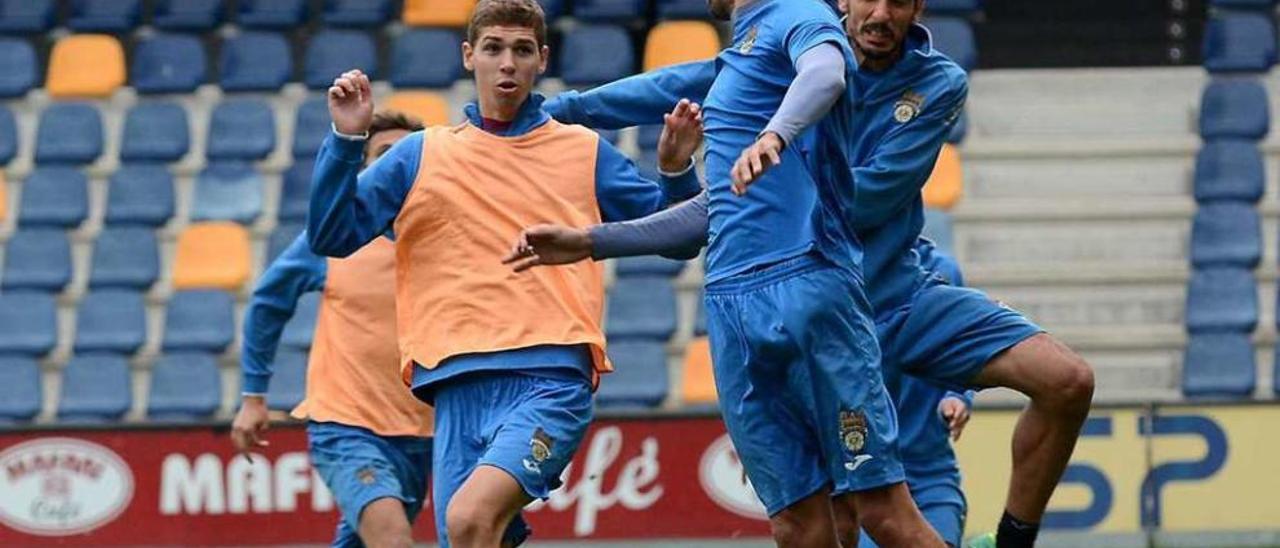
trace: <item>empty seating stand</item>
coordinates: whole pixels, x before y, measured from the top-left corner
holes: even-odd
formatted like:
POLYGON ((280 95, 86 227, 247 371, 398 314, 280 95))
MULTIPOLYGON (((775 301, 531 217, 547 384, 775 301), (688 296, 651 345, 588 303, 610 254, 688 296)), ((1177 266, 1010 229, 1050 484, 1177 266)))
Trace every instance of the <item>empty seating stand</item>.
POLYGON ((212 113, 208 135, 206 155, 210 161, 223 160, 263 160, 275 149, 276 143, 275 119, 271 107, 264 101, 253 99, 229 99, 216 106, 212 113))
POLYGON ((1188 289, 1186 308, 1186 325, 1189 333, 1228 332, 1252 332, 1257 323, 1259 311, 1256 282, 1250 270, 1230 267, 1215 267, 1196 270, 1193 274, 1188 289))
POLYGON ((1191 262, 1194 267, 1232 266, 1251 269, 1256 267, 1261 259, 1262 249, 1261 220, 1256 207, 1249 202, 1221 201, 1202 205, 1194 216, 1191 240, 1191 262))
POLYGON ((147 405, 147 417, 152 420, 173 421, 187 421, 208 419, 219 409, 221 397, 221 379, 215 357, 209 354, 200 352, 175 352, 162 355, 151 369, 151 380, 147 405))
POLYGON ((156 27, 167 30, 197 32, 202 32, 211 30, 221 22, 224 10, 222 0, 161 0, 156 3, 152 22, 156 27))
POLYGON ((648 71, 668 66, 687 62, 711 59, 717 55, 721 48, 718 32, 711 24, 701 21, 675 21, 659 23, 651 29, 646 40, 644 55, 644 70, 648 71))
POLYGON ((426 126, 449 124, 450 112, 448 103, 442 96, 431 92, 409 91, 395 93, 388 97, 383 103, 384 108, 402 112, 419 119, 426 126))
POLYGON ((963 192, 963 172, 960 155, 956 147, 949 144, 943 144, 933 170, 923 190, 923 199, 927 207, 944 210, 949 210, 959 202, 963 192))
POLYGON ((277 354, 272 379, 270 383, 266 399, 269 409, 289 411, 294 408, 304 399, 306 372, 308 356, 305 352, 291 349, 281 349, 277 354))
POLYGON ((471 13, 477 0, 404 0, 402 15, 402 21, 408 26, 447 27, 462 28, 468 24, 471 13))
POLYGON ((130 67, 130 83, 140 93, 190 93, 206 80, 206 59, 203 46, 199 38, 191 35, 172 34, 170 35, 155 35, 140 41, 134 49, 130 67))
POLYGON ((614 372, 602 378, 596 397, 597 403, 603 407, 657 407, 665 400, 668 392, 668 369, 664 342, 656 341, 629 340, 609 344, 608 353, 615 368, 614 372))
POLYGON ((462 77, 464 72, 460 55, 443 55, 442 52, 456 51, 461 40, 460 34, 450 29, 434 28, 423 28, 419 29, 409 29, 395 39, 391 49, 391 62, 389 68, 389 79, 392 85, 397 87, 446 88, 462 77))
POLYGON ((237 18, 237 23, 248 28, 289 29, 301 25, 308 15, 308 2, 304 0, 240 0, 237 18))
POLYGON ((609 82, 631 74, 635 71, 635 53, 631 38, 622 27, 607 25, 579 25, 565 34, 560 46, 560 75, 565 84, 576 87, 587 87, 609 82))
POLYGON ((126 116, 121 145, 121 160, 125 162, 162 162, 166 163, 179 161, 188 153, 190 146, 189 121, 185 110, 180 104, 164 101, 150 101, 137 104, 129 110, 126 116))
POLYGON ((10 109, 0 104, 0 166, 7 165, 16 156, 18 149, 18 137, 15 117, 10 109))
POLYGON ((91 262, 89 285, 90 289, 105 288, 126 288, 135 291, 145 291, 151 287, 159 276, 159 258, 157 240, 153 229, 145 226, 114 226, 108 225, 99 235, 94 245, 91 262))
POLYGON ((71 280, 71 258, 70 246, 65 232, 59 229, 41 228, 20 228, 6 244, 2 286, 4 291, 15 290, 35 290, 49 292, 61 292, 71 280))
POLYGON ((124 289, 102 289, 90 292, 82 299, 77 316, 74 349, 76 353, 97 352, 107 352, 128 355, 137 351, 144 344, 146 332, 145 312, 142 294, 124 289))
POLYGON ((130 30, 138 24, 141 10, 141 0, 71 0, 71 13, 66 25, 73 30, 81 32, 106 32, 121 33, 130 30))
POLYGON ((227 161, 211 164, 198 175, 196 182, 194 203, 191 217, 193 221, 231 221, 243 224, 250 224, 262 214, 262 196, 264 183, 259 172, 247 163, 227 161))
POLYGON ((300 222, 305 221, 309 208, 309 191, 314 165, 314 160, 300 158, 284 173, 278 217, 281 221, 290 222, 300 222))
POLYGON ((359 69, 373 78, 378 74, 376 49, 371 37, 365 32, 353 30, 324 30, 313 36, 308 44, 304 65, 304 82, 310 89, 326 89, 332 85, 333 80, 348 70, 359 69))
POLYGON ((320 96, 311 98, 302 103, 297 111, 292 150, 294 158, 304 159, 313 159, 325 139, 331 130, 331 120, 329 116, 326 97, 320 96))
POLYGON ((37 85, 39 69, 36 53, 29 42, 23 39, 7 37, 0 37, 0 98, 8 98, 21 97, 37 85))
POLYGON ((321 299, 321 292, 310 292, 302 295, 298 302, 293 316, 286 324, 282 332, 281 343, 288 347, 300 349, 309 349, 312 343, 321 299))
POLYGON ((392 2, 388 0, 326 0, 323 18, 324 23, 331 26, 354 27, 370 27, 380 25, 390 19, 392 12, 392 2))
POLYGON ((0 33, 5 34, 32 33, 39 33, 49 30, 54 23, 56 5, 54 0, 0 0, 0 33))
POLYGON ((280 89, 290 79, 293 67, 289 44, 282 34, 258 31, 246 31, 224 42, 221 51, 219 85, 226 91, 236 92, 247 91, 270 91, 280 89))
POLYGON ((30 422, 38 415, 41 409, 43 397, 41 374, 38 363, 33 358, 17 356, 0 356, 0 424, 11 423, 30 422))
POLYGON ((1213 73, 1234 72, 1265 72, 1277 62, 1277 42, 1274 16, 1266 13, 1227 12, 1213 16, 1206 24, 1203 49, 1204 67, 1213 73))
POLYGON ((51 352, 57 341, 57 328, 56 307, 53 295, 40 292, 14 291, 0 292, 0 356, 20 356, 39 357, 51 352))
POLYGON ((224 350, 233 340, 234 320, 234 300, 231 294, 220 290, 186 290, 175 292, 167 304, 165 326, 162 347, 165 352, 190 350, 218 353, 224 350))
POLYGON ((88 180, 80 170, 71 167, 55 166, 42 166, 34 170, 24 182, 19 214, 19 225, 26 227, 55 227, 71 229, 80 225, 88 217, 88 180))
POLYGON ((162 165, 124 165, 110 177, 105 221, 109 225, 122 225, 129 224, 153 227, 165 224, 173 217, 175 202, 172 174, 162 165))
POLYGON ((1215 397, 1247 397, 1252 395, 1256 386, 1256 363, 1254 347, 1249 333, 1229 332, 1192 334, 1183 359, 1182 381, 1183 393, 1188 396, 1215 397))
POLYGON ((110 354, 90 354, 74 356, 62 372, 62 390, 57 412, 59 420, 65 422, 100 422, 117 421, 127 413, 132 404, 132 387, 129 365, 124 357, 110 354))
POLYGON ((1266 91, 1260 82, 1250 79, 1215 79, 1206 88, 1202 97, 1199 121, 1200 133, 1204 139, 1209 140, 1228 138, 1259 140, 1267 135, 1269 128, 1269 109, 1266 91))
POLYGON ((585 21, 627 21, 645 16, 647 2, 643 0, 575 0, 574 5, 574 16, 578 19, 585 21))
POLYGON ((1232 139, 1223 139, 1206 143, 1198 153, 1196 159, 1194 177, 1194 197, 1199 202, 1218 200, 1232 200, 1255 203, 1261 199, 1264 191, 1265 176, 1262 153, 1251 141, 1232 139))
POLYGON ((50 96, 56 99, 81 98, 107 98, 124 84, 126 72, 124 51, 118 40, 108 35, 87 34, 68 36, 57 41, 54 46, 50 58, 45 87, 50 96))
POLYGON ((934 47, 953 60, 962 68, 967 71, 971 70, 977 66, 977 48, 976 41, 971 24, 964 19, 952 17, 930 17, 924 24, 929 29, 934 40, 934 47))
POLYGON ((217 288, 237 292, 248 282, 250 271, 250 238, 247 230, 238 224, 227 222, 194 223, 181 233, 178 240, 174 265, 173 284, 176 289, 217 288))
POLYGON ((648 276, 643 277, 619 278, 608 292, 608 299, 606 328, 610 340, 633 339, 645 339, 666 342, 676 330, 677 316, 675 293, 669 278, 648 276))
POLYGON ((92 104, 74 102, 72 103, 56 103, 49 106, 41 113, 36 140, 36 152, 35 159, 37 163, 82 164, 93 163, 101 154, 104 147, 104 138, 102 121, 99 111, 92 104))

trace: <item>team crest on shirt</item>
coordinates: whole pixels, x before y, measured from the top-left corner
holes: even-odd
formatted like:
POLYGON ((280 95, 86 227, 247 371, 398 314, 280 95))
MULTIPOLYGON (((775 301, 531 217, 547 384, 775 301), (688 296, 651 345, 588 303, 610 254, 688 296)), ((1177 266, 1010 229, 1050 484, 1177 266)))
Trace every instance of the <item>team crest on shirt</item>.
POLYGON ((861 411, 842 410, 840 413, 840 430, 841 438, 846 448, 853 453, 857 453, 863 449, 868 432, 866 417, 861 411))
POLYGON ((893 112, 893 116, 896 121, 901 124, 905 124, 915 118, 918 114, 924 102, 924 96, 907 89, 903 94, 899 100, 895 105, 893 112))
POLYGON ((370 467, 363 467, 357 471, 356 476, 359 482, 364 485, 370 485, 374 483, 375 479, 375 471, 370 467))
POLYGON ((554 441, 543 429, 539 427, 535 431, 530 440, 530 457, 523 460, 524 467, 531 472, 540 473, 540 465, 552 456, 552 449, 554 445, 554 441))
POLYGON ((758 26, 754 26, 749 29, 745 38, 738 48, 739 53, 744 54, 748 54, 753 48, 758 36, 758 26))

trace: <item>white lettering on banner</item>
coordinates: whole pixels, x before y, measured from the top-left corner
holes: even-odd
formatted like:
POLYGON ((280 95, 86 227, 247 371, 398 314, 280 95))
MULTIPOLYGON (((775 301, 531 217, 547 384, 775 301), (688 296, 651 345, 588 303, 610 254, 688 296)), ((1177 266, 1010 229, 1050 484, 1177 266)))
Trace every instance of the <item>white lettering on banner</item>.
POLYGON ((746 478, 743 467, 728 435, 724 434, 708 446, 700 461, 699 470, 699 478, 703 488, 714 501, 724 508, 744 517, 762 520, 768 520, 766 508, 760 501, 754 489, 746 478))
POLYGON ((0 453, 0 523, 29 534, 49 536, 63 536, 87 532, 113 521, 126 509, 133 494, 133 476, 127 465, 111 450, 101 445, 69 438, 42 438, 15 445, 0 453))
MULTIPOLYGON (((564 511, 575 505, 574 534, 580 537, 595 533, 598 513, 619 504, 630 510, 643 510, 653 506, 664 494, 663 486, 655 484, 660 471, 658 456, 659 445, 655 438, 647 437, 641 443, 640 454, 630 459, 622 466, 613 490, 604 493, 605 474, 620 454, 623 442, 622 430, 614 425, 598 429, 587 443, 582 475, 576 484, 566 479, 562 487, 552 492, 547 503, 535 502, 527 508, 533 512, 547 505, 554 512, 564 511)), ((572 472, 572 464, 562 473, 562 478, 569 478, 572 472)))
POLYGON ((326 512, 334 509, 333 495, 310 466, 308 455, 304 452, 289 452, 279 456, 273 463, 262 455, 254 454, 251 462, 237 455, 224 464, 218 456, 210 453, 201 454, 194 459, 194 466, 185 454, 170 454, 162 463, 160 490, 160 511, 162 515, 248 513, 296 512, 298 495, 311 491, 311 512, 326 512))

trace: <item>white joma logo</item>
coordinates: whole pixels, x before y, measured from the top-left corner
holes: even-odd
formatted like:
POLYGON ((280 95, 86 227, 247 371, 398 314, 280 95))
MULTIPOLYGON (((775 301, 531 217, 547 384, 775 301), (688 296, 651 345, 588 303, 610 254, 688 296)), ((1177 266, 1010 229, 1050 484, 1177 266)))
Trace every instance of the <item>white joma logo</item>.
POLYGON ((874 459, 872 455, 862 454, 864 455, 855 455, 853 462, 849 462, 845 463, 845 468, 850 471, 854 471, 864 463, 868 461, 874 459))

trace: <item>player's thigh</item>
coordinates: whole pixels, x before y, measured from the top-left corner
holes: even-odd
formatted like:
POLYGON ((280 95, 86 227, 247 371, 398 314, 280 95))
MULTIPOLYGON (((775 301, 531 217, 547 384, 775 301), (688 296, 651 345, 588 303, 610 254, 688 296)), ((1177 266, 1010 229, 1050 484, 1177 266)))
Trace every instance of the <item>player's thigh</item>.
POLYGON ((506 471, 531 499, 546 499, 551 491, 561 486, 561 475, 572 459, 584 437, 593 416, 594 408, 591 386, 585 378, 559 378, 521 375, 515 380, 510 393, 519 395, 519 400, 502 412, 495 414, 493 435, 478 463, 506 471))
POLYGON ((371 502, 385 498, 395 499, 401 506, 401 516, 404 516, 404 505, 414 504, 417 500, 405 497, 402 482, 404 473, 392 445, 367 430, 333 423, 312 423, 307 427, 312 464, 333 494, 342 518, 352 530, 359 530, 362 512, 371 502))
POLYGON ((1069 398, 1079 393, 1092 392, 1093 374, 1087 363, 1080 356, 1054 337, 1046 333, 1039 333, 1020 342, 994 357, 974 378, 974 384, 981 386, 1002 386, 1017 390, 1033 397, 1060 397, 1069 398))
POLYGON ((450 500, 475 468, 486 448, 480 435, 483 409, 476 403, 481 392, 478 387, 460 383, 450 383, 437 389, 436 398, 435 429, 431 450, 431 473, 430 477, 434 518, 436 523, 438 537, 443 544, 447 539, 446 511, 450 500))
POLYGON ((366 505, 361 513, 359 523, 359 535, 364 544, 371 547, 398 546, 404 546, 403 541, 411 540, 411 528, 409 519, 406 514, 406 505, 400 500, 393 498, 379 498, 366 505))
POLYGON ((522 507, 532 501, 532 497, 527 495, 520 483, 505 470, 488 465, 483 464, 476 467, 454 494, 446 511, 446 520, 452 523, 464 518, 503 527, 519 512, 522 507))

